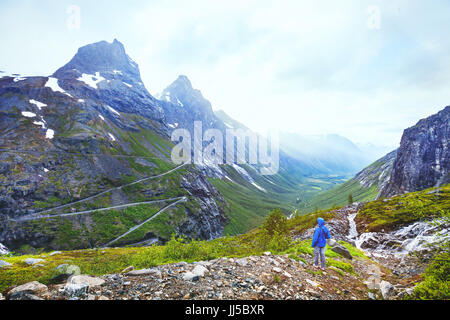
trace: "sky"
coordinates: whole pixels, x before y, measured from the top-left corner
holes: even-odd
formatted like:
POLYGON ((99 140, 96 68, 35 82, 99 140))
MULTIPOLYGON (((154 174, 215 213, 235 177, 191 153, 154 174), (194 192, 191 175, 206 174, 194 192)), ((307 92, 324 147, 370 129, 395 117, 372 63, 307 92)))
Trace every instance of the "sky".
POLYGON ((177 1, 131 1, 0 0, 0 30, 1 35, 0 70, 27 75, 49 75, 69 61, 80 46, 103 40, 110 42, 115 38, 123 43, 129 55, 139 66, 144 83, 151 94, 156 95, 182 74, 188 76, 194 87, 200 90, 216 110, 221 109, 250 128, 261 133, 274 129, 303 134, 340 134, 357 143, 395 148, 399 143, 404 129, 450 105, 450 41, 449 32, 450 0, 382 0, 263 1, 232 0, 224 1, 201 0, 177 1))

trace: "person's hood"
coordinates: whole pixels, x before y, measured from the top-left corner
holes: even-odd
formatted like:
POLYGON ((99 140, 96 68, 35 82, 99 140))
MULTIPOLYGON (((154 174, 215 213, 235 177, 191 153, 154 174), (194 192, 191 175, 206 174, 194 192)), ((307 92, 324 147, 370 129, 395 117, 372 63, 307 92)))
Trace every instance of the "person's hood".
POLYGON ((324 226, 325 222, 323 218, 318 218, 317 220, 319 227, 320 227, 324 226))

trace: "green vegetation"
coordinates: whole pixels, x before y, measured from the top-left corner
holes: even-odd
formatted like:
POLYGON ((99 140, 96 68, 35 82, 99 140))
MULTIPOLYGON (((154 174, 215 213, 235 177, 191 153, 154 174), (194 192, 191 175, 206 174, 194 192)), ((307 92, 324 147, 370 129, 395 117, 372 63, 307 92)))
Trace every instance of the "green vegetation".
POLYGON ((321 193, 308 200, 303 207, 299 207, 302 213, 307 213, 312 212, 315 208, 322 209, 326 209, 335 206, 342 206, 347 205, 350 201, 349 195, 351 195, 351 202, 365 202, 374 200, 377 196, 379 191, 377 185, 374 185, 368 188, 365 188, 360 185, 359 181, 355 179, 352 179, 330 190, 321 193))
POLYGON ((228 166, 221 167, 232 181, 225 179, 209 179, 212 184, 216 187, 226 200, 229 205, 226 210, 231 222, 225 227, 225 234, 230 235, 235 235, 244 233, 260 225, 264 220, 268 212, 278 208, 286 215, 303 206, 298 200, 300 193, 305 197, 310 197, 320 192, 314 187, 319 186, 325 190, 334 184, 329 181, 317 179, 293 177, 293 175, 282 170, 278 174, 270 176, 262 176, 255 173, 254 169, 248 166, 243 166, 255 181, 256 184, 265 190, 259 189, 245 179, 233 168, 228 166))
MULTIPOLYGON (((291 242, 289 235, 292 226, 279 211, 273 211, 266 220, 263 226, 246 234, 238 236, 221 238, 209 241, 189 241, 184 238, 176 238, 173 234, 170 241, 163 246, 157 246, 138 248, 133 247, 127 248, 80 250, 63 252, 62 254, 51 256, 45 253, 35 256, 2 257, 2 259, 12 264, 11 268, 1 269, 0 274, 0 292, 5 292, 8 287, 35 280, 47 284, 54 275, 56 266, 65 263, 74 264, 80 267, 82 273, 93 275, 100 275, 119 272, 129 266, 137 268, 146 268, 158 265, 183 261, 189 262, 213 259, 223 257, 243 257, 251 255, 259 255, 268 250, 275 254, 287 254, 300 260, 299 254, 303 252, 311 254, 310 241, 291 242), (45 266, 37 268, 26 265, 24 260, 30 257, 41 258, 46 260, 45 266)), ((347 263, 339 260, 340 256, 331 250, 327 250, 328 264, 337 268, 343 272, 352 272, 352 267, 347 263)))
POLYGON ((447 244, 447 251, 441 253, 436 255, 432 263, 428 266, 423 275, 423 281, 415 287, 413 294, 411 298, 419 300, 450 300, 450 256, 449 247, 447 244))
POLYGON ((420 220, 442 217, 450 217, 450 184, 440 188, 440 192, 436 192, 434 188, 428 189, 422 191, 410 193, 393 197, 390 199, 382 199, 367 203, 360 212, 357 217, 357 221, 363 220, 368 223, 367 231, 374 232, 379 231, 383 229, 388 230, 394 227, 420 220))

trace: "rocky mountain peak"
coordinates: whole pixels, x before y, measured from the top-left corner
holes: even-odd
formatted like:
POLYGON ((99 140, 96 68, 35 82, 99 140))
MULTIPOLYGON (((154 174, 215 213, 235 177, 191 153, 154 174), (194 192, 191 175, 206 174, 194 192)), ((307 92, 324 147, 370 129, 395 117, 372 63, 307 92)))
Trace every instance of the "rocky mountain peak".
POLYGON ((177 106, 182 107, 187 107, 193 109, 192 111, 197 112, 204 113, 213 114, 211 105, 209 101, 203 97, 202 93, 198 90, 193 88, 192 84, 188 77, 184 75, 180 75, 177 79, 164 90, 161 95, 161 100, 169 102, 177 106))
POLYGON ((115 75, 126 75, 136 80, 140 81, 140 74, 138 66, 126 53, 124 45, 116 39, 111 43, 104 41, 98 42, 81 47, 73 58, 64 66, 56 71, 54 76, 58 78, 63 78, 69 72, 77 71, 78 74, 92 74, 101 73, 102 75, 111 73, 115 75))

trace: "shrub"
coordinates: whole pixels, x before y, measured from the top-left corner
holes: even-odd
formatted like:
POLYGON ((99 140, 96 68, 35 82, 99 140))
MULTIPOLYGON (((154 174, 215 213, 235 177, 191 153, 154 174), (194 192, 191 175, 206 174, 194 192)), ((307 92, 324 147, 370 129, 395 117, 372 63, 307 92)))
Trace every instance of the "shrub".
POLYGON ((432 263, 428 266, 423 275, 424 281, 417 285, 411 298, 422 300, 446 300, 450 299, 450 283, 449 279, 450 271, 450 252, 444 252, 437 255, 432 263))

